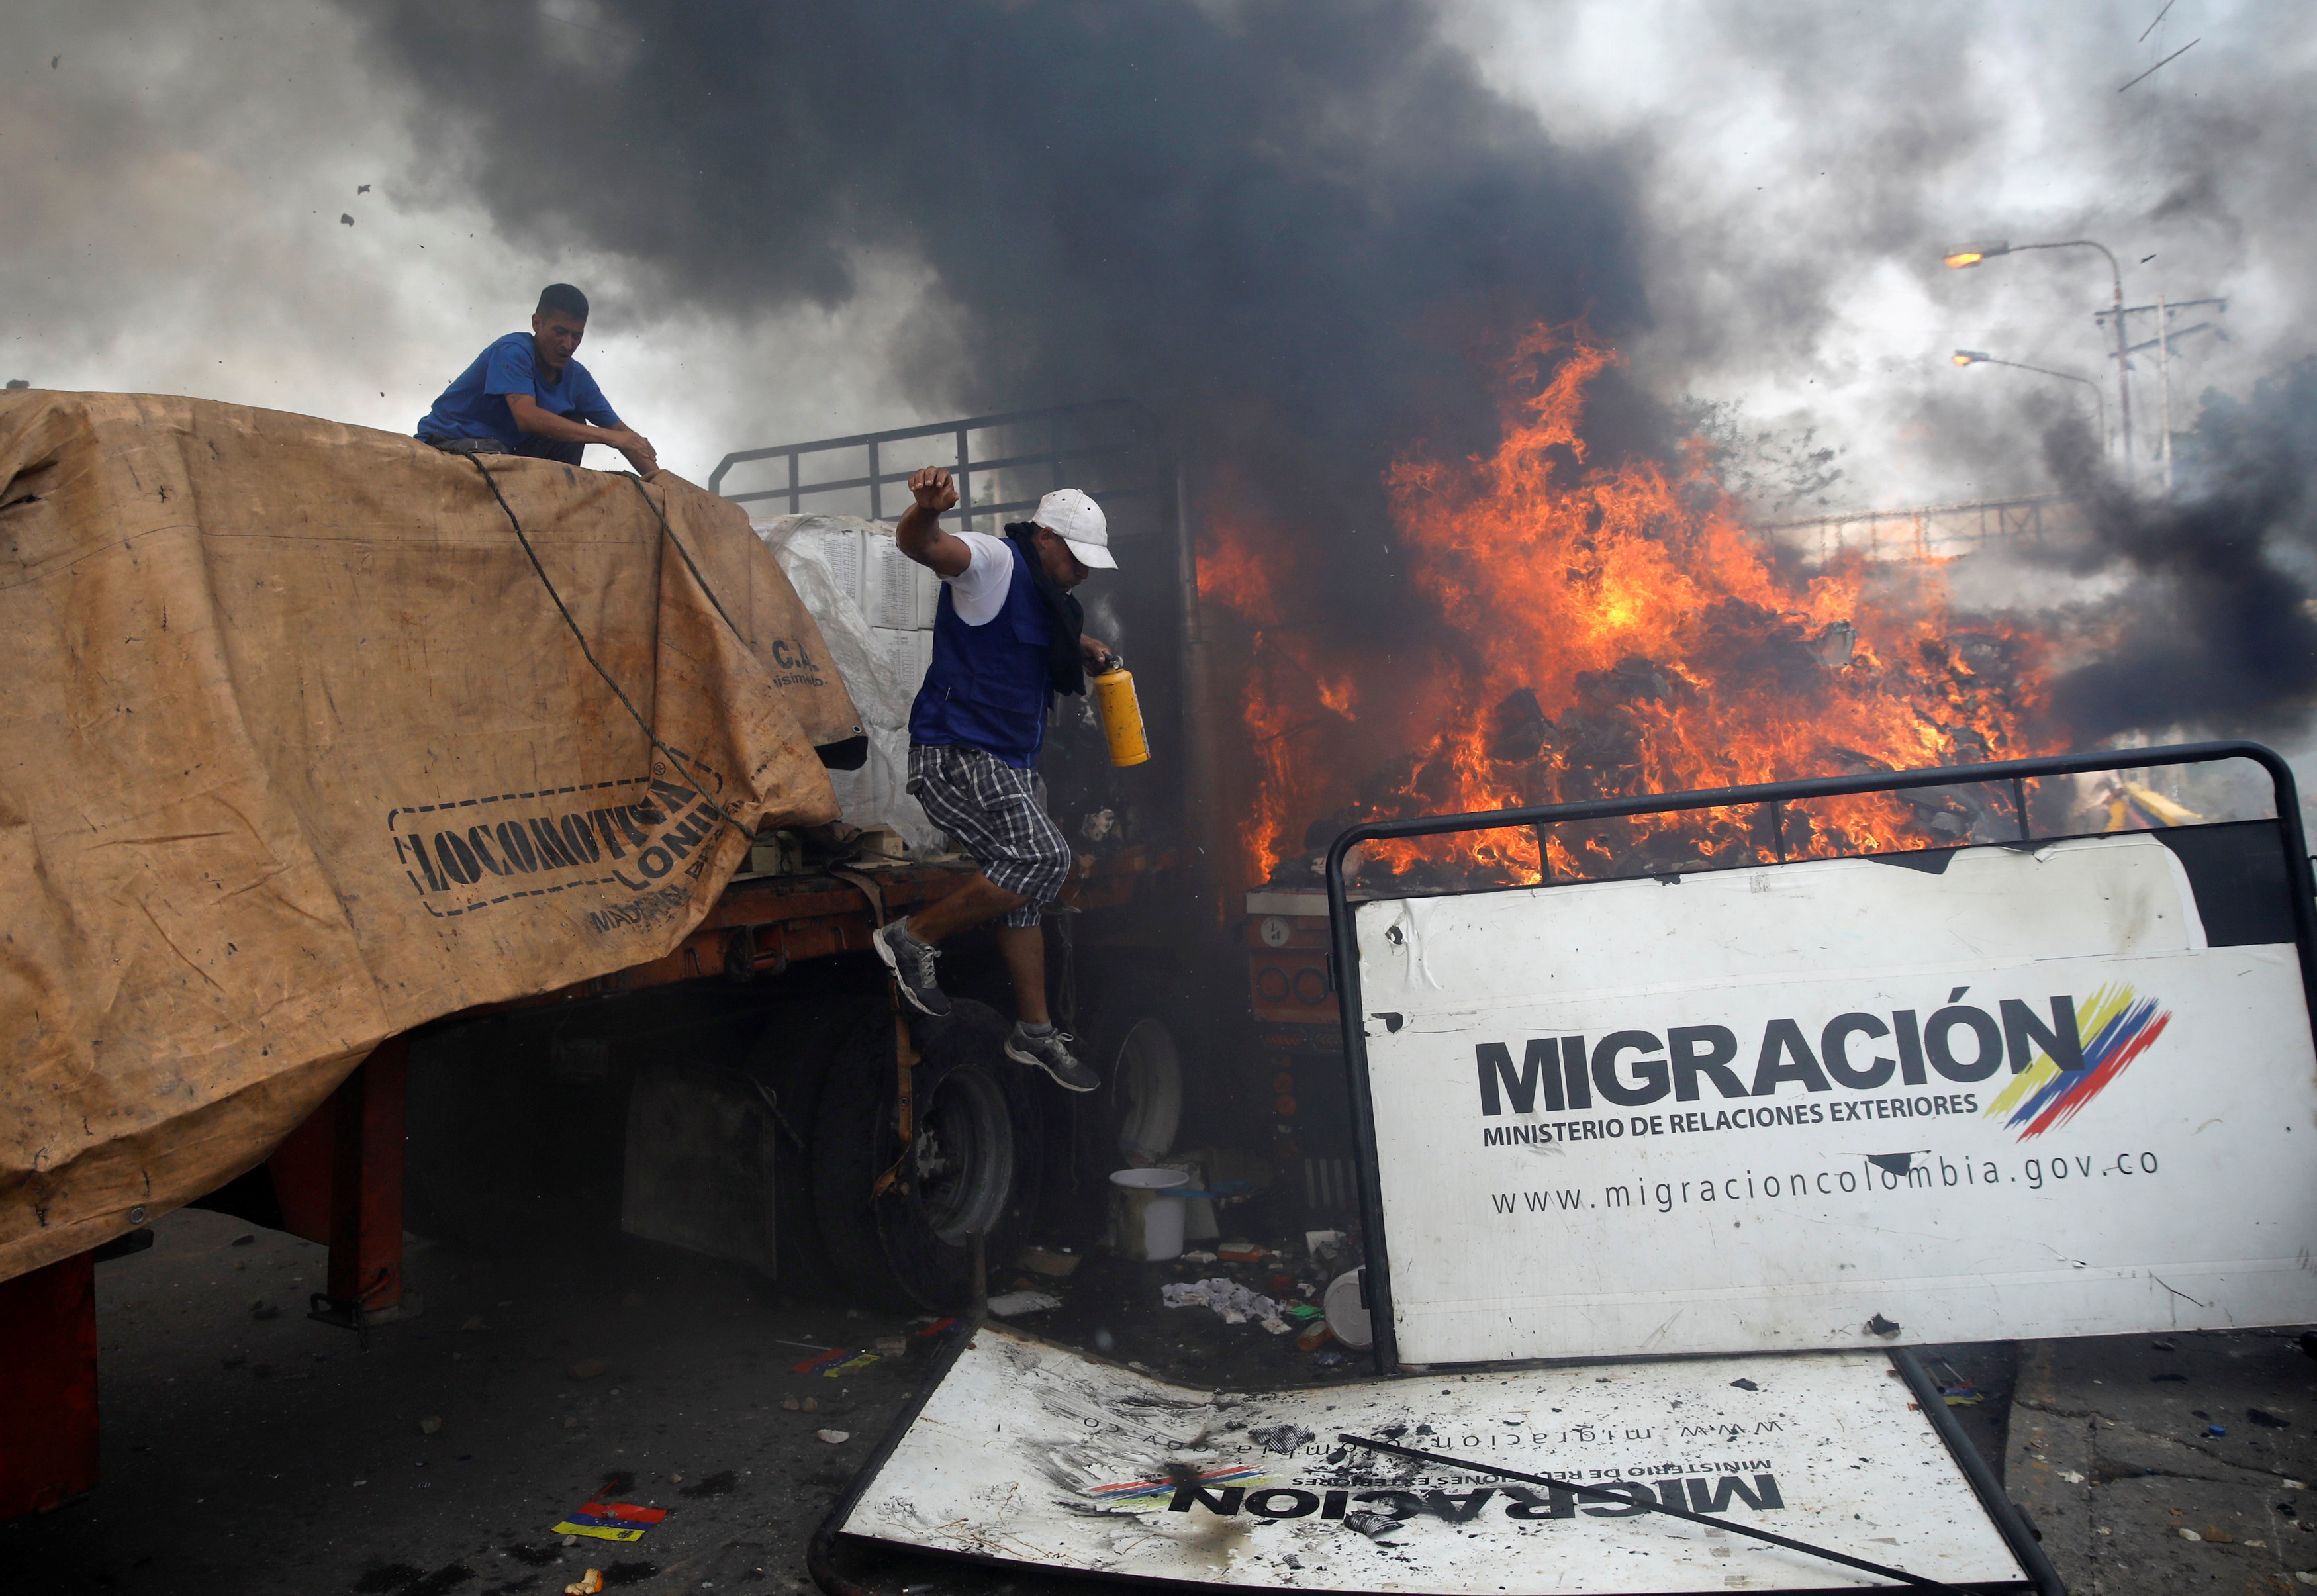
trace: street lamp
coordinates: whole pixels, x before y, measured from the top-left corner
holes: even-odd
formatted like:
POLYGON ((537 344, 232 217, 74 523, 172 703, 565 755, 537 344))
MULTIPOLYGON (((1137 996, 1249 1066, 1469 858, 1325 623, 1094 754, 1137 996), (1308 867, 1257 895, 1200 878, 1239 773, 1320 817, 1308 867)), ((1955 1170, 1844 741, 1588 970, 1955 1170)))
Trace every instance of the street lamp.
POLYGON ((2108 247, 2089 238, 2015 245, 2006 241, 1982 241, 1957 246, 1946 253, 1943 263, 1951 269, 1968 269, 1995 256, 2029 250, 2086 247, 2100 250, 2111 267, 2117 335, 2116 354, 2123 453, 2128 473, 2134 454, 2128 380, 2128 361, 2120 265, 2108 247))
POLYGON ((2098 381, 2083 375, 1999 359, 1981 351, 1956 349, 1951 357, 1953 364, 1961 367, 1982 363, 2016 369, 2083 384, 2092 390, 2098 414, 2100 433, 2104 446, 2107 435, 2104 395, 2098 381))

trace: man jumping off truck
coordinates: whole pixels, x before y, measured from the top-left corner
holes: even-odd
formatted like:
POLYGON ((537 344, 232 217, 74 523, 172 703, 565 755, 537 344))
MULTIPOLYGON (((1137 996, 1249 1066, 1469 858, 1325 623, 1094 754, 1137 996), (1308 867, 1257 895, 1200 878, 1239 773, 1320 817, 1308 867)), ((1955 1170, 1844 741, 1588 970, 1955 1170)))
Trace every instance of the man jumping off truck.
POLYGON ((1002 916, 995 935, 1014 985, 1018 1018, 1004 1046, 1007 1057, 1042 1069, 1069 1090, 1093 1090, 1100 1078, 1069 1051, 1070 1036, 1055 1027, 1047 1009, 1041 916, 1066 883, 1073 854, 1046 808, 1046 787, 1035 769, 1052 695, 1084 693, 1086 669, 1114 659, 1109 647, 1082 633, 1081 608, 1069 593, 1096 569, 1114 569, 1103 511, 1084 492, 1062 488, 1044 495, 1031 521, 1008 525, 1006 537, 944 531, 938 517, 960 500, 948 470, 926 467, 908 481, 915 502, 896 525, 899 550, 942 578, 931 665, 912 708, 908 792, 982 865, 962 888, 877 930, 872 940, 907 1001, 927 1016, 945 1016, 951 1006, 936 978, 937 945, 950 935, 1002 916))
POLYGON ((645 480, 655 478, 658 470, 652 444, 621 421, 587 371, 573 356, 584 336, 590 308, 584 292, 568 283, 554 283, 541 291, 529 334, 511 333, 496 340, 443 391, 416 431, 419 439, 450 453, 503 453, 579 465, 586 444, 598 444, 619 450, 645 480))

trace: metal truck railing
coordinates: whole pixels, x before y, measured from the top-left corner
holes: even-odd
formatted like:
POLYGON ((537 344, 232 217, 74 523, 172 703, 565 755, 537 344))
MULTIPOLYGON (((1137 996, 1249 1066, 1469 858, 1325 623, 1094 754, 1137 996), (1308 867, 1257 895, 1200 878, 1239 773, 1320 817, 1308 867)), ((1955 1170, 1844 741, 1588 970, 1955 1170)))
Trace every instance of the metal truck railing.
POLYGON ((781 500, 789 515, 817 509, 856 514, 865 494, 867 519, 887 520, 887 489, 905 484, 913 471, 931 464, 947 467, 956 475, 961 502, 950 516, 967 527, 978 517, 997 518, 1032 508, 1046 490, 1065 486, 1084 487, 1105 500, 1165 498, 1175 486, 1155 443, 1156 423, 1150 412, 1132 399, 1109 400, 1002 413, 727 453, 710 478, 709 489, 743 505, 781 500), (772 484, 726 493, 722 485, 732 470, 767 460, 785 464, 772 484), (830 457, 858 452, 866 469, 835 464, 830 457))

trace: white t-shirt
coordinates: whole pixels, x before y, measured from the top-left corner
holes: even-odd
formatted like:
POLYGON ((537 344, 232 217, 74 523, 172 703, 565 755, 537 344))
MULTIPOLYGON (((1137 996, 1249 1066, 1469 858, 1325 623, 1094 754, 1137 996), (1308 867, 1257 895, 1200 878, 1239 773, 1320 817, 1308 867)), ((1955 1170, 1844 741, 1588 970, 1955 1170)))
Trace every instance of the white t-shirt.
POLYGON ((954 533, 971 551, 968 567, 957 576, 941 578, 950 585, 953 605, 959 618, 970 626, 981 626, 994 620, 1003 608, 1013 579, 1015 553, 1011 539, 969 530, 954 533))

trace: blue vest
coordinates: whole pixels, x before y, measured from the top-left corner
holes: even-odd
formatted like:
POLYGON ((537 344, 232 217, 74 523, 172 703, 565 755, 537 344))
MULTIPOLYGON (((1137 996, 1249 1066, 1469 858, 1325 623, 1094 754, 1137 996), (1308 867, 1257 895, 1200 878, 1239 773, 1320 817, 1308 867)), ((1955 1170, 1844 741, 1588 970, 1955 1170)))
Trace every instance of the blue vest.
POLYGON ((1051 695, 1048 662, 1052 624, 1020 548, 1008 541, 1014 564, 1006 597, 999 613, 985 625, 969 625, 956 614, 950 586, 944 581, 939 596, 931 663, 913 705, 909 728, 912 743, 980 747, 1016 768, 1033 768, 1041 749, 1051 695))

